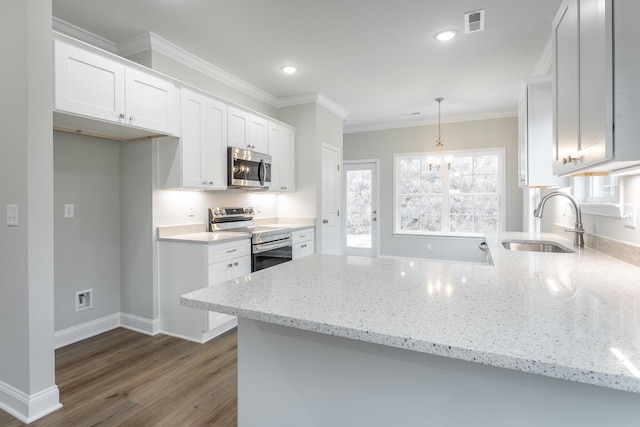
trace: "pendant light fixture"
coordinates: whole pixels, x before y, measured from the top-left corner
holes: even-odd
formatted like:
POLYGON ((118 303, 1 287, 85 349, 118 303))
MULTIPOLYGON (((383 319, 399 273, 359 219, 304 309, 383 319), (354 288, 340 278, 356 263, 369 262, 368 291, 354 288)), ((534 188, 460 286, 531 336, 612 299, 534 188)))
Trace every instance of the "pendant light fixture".
POLYGON ((436 142, 436 157, 431 156, 428 161, 429 161, 429 169, 431 170, 435 167, 436 170, 440 170, 441 164, 446 164, 448 169, 452 168, 451 167, 452 159, 449 155, 445 158, 443 153, 444 147, 441 136, 441 103, 445 98, 439 97, 434 100, 438 103, 438 138, 436 142))

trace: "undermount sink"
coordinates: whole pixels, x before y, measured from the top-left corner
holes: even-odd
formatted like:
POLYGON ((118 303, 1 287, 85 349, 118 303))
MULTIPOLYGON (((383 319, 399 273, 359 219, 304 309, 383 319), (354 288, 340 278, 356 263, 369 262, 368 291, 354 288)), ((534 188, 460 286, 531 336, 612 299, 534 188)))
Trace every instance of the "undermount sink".
POLYGON ((534 241, 516 240, 511 241, 503 241, 502 244, 506 249, 517 251, 543 252, 560 253, 573 253, 574 251, 559 244, 553 242, 532 240, 534 241))

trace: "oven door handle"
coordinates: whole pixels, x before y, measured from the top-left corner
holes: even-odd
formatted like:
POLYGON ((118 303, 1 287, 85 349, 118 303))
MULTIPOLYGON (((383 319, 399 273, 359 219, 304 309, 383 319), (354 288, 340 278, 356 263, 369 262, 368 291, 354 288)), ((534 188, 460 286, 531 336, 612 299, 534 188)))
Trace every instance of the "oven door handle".
POLYGON ((257 254, 276 249, 284 247, 291 247, 291 239, 285 239, 273 243, 257 244, 253 246, 253 254, 257 254))

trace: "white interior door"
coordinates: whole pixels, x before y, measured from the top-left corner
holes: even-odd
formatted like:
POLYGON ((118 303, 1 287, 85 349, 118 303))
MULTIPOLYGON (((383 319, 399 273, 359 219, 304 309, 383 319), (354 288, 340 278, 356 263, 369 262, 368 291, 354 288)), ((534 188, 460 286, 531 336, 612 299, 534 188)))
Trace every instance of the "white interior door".
POLYGON ((340 224, 339 220, 340 210, 340 151, 334 147, 323 144, 321 158, 321 212, 322 216, 321 221, 321 253, 326 254, 341 254, 340 224))
POLYGON ((374 257, 378 256, 378 214, 379 210, 378 201, 378 161, 362 161, 344 162, 344 205, 343 226, 345 255, 350 255, 374 257))

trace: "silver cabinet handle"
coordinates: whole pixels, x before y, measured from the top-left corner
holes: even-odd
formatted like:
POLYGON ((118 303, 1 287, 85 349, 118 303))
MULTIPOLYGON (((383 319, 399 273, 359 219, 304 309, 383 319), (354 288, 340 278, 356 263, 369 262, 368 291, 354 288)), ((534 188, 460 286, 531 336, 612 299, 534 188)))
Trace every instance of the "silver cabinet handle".
POLYGON ((373 217, 372 220, 373 221, 377 221, 377 217, 373 217))
POLYGON ((308 246, 305 244, 303 245, 301 245, 300 248, 303 249, 301 248, 305 248, 308 246))
POLYGON ((133 116, 130 116, 129 120, 131 121, 135 121, 135 116, 131 115, 133 116))
POLYGON ((322 222, 324 224, 326 224, 330 222, 326 219, 323 219, 322 222))
POLYGON ((119 119, 124 119, 125 117, 124 113, 120 113, 119 115, 119 119))
POLYGON ((239 264, 240 263, 236 262, 235 261, 234 266, 238 266, 239 264))
POLYGON ((232 253, 237 251, 237 249, 233 249, 231 250, 227 250, 226 253, 232 253))
POLYGON ((233 264, 231 262, 229 265, 228 263, 228 268, 232 268, 233 264))
POLYGON ((570 156, 568 156, 562 160, 562 164, 565 165, 568 163, 577 163, 578 159, 574 157, 570 156))

